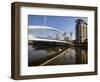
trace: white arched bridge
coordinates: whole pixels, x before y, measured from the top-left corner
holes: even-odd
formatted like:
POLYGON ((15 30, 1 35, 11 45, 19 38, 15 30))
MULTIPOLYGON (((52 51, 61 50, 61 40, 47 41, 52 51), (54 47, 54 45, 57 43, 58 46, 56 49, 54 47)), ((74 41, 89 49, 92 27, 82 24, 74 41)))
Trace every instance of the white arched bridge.
POLYGON ((53 44, 60 45, 67 45, 65 44, 69 45, 67 44, 72 45, 70 42, 66 41, 66 39, 64 38, 66 38, 62 32, 55 28, 46 26, 29 26, 28 31, 28 36, 29 44, 36 43, 42 44, 40 43, 44 44, 42 43, 47 44, 51 44, 55 45, 53 44))

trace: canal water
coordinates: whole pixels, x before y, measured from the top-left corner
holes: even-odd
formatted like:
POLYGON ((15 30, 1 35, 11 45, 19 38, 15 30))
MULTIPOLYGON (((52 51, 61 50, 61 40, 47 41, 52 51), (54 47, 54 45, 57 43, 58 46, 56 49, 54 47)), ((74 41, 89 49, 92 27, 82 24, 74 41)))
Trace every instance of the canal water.
POLYGON ((69 47, 55 46, 47 46, 33 45, 28 45, 28 66, 41 66, 56 65, 66 65, 81 64, 87 64, 88 62, 87 63, 88 56, 87 51, 88 53, 86 46, 85 48, 83 47, 71 47, 67 48, 69 47))

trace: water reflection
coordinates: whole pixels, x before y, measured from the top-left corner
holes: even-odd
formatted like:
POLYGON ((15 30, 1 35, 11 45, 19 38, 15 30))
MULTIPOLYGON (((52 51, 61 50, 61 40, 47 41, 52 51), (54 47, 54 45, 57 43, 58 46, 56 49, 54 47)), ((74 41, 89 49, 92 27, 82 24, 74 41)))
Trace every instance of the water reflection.
POLYGON ((65 65, 78 64, 87 64, 87 51, 85 49, 78 47, 76 48, 75 46, 74 48, 70 48, 65 51, 63 52, 65 53, 61 53, 58 57, 55 57, 55 59, 51 61, 44 64, 45 65, 65 65))
POLYGON ((28 48, 28 65, 31 66, 47 65, 64 65, 79 64, 87 64, 87 50, 86 48, 76 47, 70 47, 70 48, 58 46, 42 46, 36 45, 32 46, 34 45, 29 45, 28 48))

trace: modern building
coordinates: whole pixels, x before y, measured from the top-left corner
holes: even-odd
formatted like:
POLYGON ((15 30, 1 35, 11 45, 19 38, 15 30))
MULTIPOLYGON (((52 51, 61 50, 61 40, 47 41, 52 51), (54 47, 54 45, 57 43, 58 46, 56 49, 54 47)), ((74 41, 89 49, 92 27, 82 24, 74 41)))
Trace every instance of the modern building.
POLYGON ((78 44, 87 43, 88 38, 87 33, 87 23, 81 19, 78 19, 74 22, 76 22, 76 43, 78 44))

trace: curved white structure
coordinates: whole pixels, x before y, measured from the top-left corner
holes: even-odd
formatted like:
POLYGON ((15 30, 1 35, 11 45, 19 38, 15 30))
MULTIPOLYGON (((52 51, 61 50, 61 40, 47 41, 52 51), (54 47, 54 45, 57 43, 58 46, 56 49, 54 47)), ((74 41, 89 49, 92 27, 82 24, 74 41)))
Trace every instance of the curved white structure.
POLYGON ((59 31, 59 30, 52 27, 44 26, 29 26, 29 29, 34 29, 32 30, 37 29, 49 29, 57 31, 63 35, 62 32, 59 31))
POLYGON ((59 30, 52 27, 48 27, 48 26, 29 26, 29 40, 34 40, 34 41, 62 42, 62 43, 66 43, 65 38, 62 32, 59 31, 59 30), (52 38, 51 39, 49 38, 49 30, 51 31, 52 38), (40 31, 40 32, 38 32, 37 36, 36 35, 35 33, 36 31, 40 31), (40 33, 41 32, 41 30, 44 30, 43 33, 40 33), (52 39, 52 38, 57 38, 58 37, 59 39, 52 39), (47 34, 44 33, 48 30, 47 34), (43 38, 40 37, 39 36, 42 36, 43 38), (52 34, 53 32, 54 34, 52 34), (59 36, 57 36, 59 34, 59 36), (46 35, 48 35, 47 37, 46 35), (44 38, 46 36, 46 38, 44 38), (55 32, 52 31, 55 31, 55 32), (36 30, 36 31, 35 30, 36 30), (33 31, 33 32, 32 32, 33 31), (40 34, 40 35, 39 35, 40 34), (43 34, 44 34, 44 35, 43 34), (38 37, 37 37, 38 36, 38 37))

